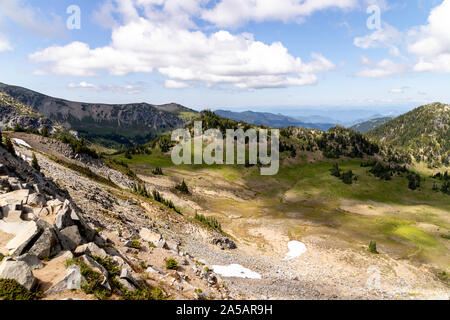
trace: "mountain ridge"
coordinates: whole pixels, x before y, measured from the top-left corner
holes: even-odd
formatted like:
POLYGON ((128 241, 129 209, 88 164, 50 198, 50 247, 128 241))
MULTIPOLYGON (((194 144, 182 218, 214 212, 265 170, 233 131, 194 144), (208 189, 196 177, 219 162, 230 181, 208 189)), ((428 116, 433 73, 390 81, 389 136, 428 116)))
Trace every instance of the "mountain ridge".
POLYGON ((53 97, 22 87, 0 83, 0 90, 8 94, 22 103, 29 106, 39 113, 54 121, 61 123, 65 128, 77 131, 84 137, 111 146, 140 144, 159 134, 184 125, 196 111, 175 103, 159 105, 154 105, 147 103, 114 104, 77 102, 53 97))

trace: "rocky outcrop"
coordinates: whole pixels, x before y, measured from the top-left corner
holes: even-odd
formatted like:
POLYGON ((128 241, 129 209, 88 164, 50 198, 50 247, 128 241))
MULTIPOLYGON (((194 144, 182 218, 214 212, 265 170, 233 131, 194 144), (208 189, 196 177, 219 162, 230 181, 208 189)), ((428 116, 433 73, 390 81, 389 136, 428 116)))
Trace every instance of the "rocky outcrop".
POLYGON ((7 279, 11 279, 15 280, 20 284, 26 288, 26 289, 31 290, 35 287, 36 283, 36 279, 27 263, 23 261, 16 261, 10 258, 5 258, 0 266, 0 278, 7 279))

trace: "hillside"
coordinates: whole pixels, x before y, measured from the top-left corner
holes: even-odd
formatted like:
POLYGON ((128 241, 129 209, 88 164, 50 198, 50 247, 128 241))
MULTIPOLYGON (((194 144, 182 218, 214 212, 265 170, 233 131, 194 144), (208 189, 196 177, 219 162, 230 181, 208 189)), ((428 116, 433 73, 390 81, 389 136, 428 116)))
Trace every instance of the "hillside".
POLYGON ((274 127, 278 128, 292 126, 298 127, 302 127, 314 129, 327 130, 335 125, 334 124, 326 123, 306 123, 292 117, 287 116, 280 114, 276 114, 264 112, 255 112, 251 111, 239 112, 235 112, 223 110, 217 110, 213 112, 223 118, 241 122, 244 122, 256 125, 262 125, 270 127, 274 127))
POLYGON ((50 120, 38 113, 30 107, 24 104, 5 93, 0 91, 0 130, 7 128, 14 128, 17 126, 33 130, 41 130, 45 126, 48 130, 52 130, 55 124, 50 120))
POLYGON ((450 106, 439 103, 433 103, 433 104, 422 106, 396 118, 368 132, 369 136, 379 139, 381 141, 406 150, 410 152, 414 157, 416 161, 423 161, 427 163, 431 166, 448 165, 450 162, 450 106))
POLYGON ((393 119, 391 118, 393 117, 381 117, 383 118, 378 118, 356 124, 350 127, 350 129, 362 133, 366 133, 371 130, 372 130, 381 125, 393 119))
POLYGON ((114 105, 110 104, 100 104, 69 101, 52 97, 25 88, 0 84, 0 90, 8 94, 22 103, 31 107, 37 112, 44 115, 50 119, 58 122, 68 129, 78 131, 81 136, 95 142, 112 147, 144 143, 159 134, 184 125, 196 112, 180 105, 172 103, 158 106, 145 103, 121 104, 114 105))

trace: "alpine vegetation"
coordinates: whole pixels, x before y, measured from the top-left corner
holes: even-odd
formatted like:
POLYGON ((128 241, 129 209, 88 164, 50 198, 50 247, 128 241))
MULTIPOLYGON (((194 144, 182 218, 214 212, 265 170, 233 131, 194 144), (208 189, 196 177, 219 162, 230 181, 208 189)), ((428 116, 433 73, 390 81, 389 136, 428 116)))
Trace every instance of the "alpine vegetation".
POLYGON ((270 129, 270 142, 267 129, 259 129, 258 132, 254 129, 249 129, 245 131, 241 129, 226 129, 225 140, 220 129, 208 129, 203 134, 202 125, 202 121, 195 121, 194 126, 194 137, 192 138, 190 131, 186 129, 177 129, 172 132, 171 140, 179 142, 173 149, 171 155, 172 161, 175 165, 186 164, 192 164, 192 158, 194 164, 201 164, 205 163, 209 165, 216 164, 225 164, 230 165, 235 164, 242 165, 246 165, 246 150, 248 150, 248 163, 255 166, 259 163, 269 167, 261 167, 260 171, 261 175, 276 175, 279 170, 279 129, 270 129), (271 152, 268 155, 268 149, 269 143, 271 152), (192 157, 192 144, 194 153, 192 157), (224 162, 224 153, 225 151, 226 157, 224 162), (235 149, 236 151, 236 161, 235 158, 235 149))

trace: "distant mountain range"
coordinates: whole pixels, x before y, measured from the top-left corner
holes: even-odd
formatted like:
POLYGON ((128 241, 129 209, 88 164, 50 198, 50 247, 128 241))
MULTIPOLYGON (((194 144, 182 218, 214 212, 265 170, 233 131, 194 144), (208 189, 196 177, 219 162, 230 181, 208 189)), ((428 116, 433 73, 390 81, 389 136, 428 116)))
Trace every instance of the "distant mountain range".
POLYGON ((298 127, 303 127, 312 129, 327 130, 336 125, 333 123, 311 123, 303 122, 295 118, 279 114, 275 114, 266 112, 257 112, 249 111, 239 112, 235 112, 223 110, 215 110, 214 113, 223 118, 241 122, 244 122, 256 125, 262 125, 272 127, 278 127, 278 128, 291 126, 298 127))
POLYGON ((196 115, 196 111, 174 103, 162 105, 153 105, 146 103, 122 104, 101 104, 77 102, 52 97, 24 88, 0 83, 0 90, 6 93, 20 102, 32 108, 38 113, 43 115, 54 121, 62 124, 65 128, 75 130, 83 137, 107 146, 116 147, 123 145, 141 144, 146 142, 157 135, 182 126, 196 115))
POLYGON ((361 133, 366 133, 371 130, 393 119, 391 118, 393 117, 381 117, 383 118, 378 118, 367 121, 362 122, 350 127, 351 130, 357 131, 361 133))

